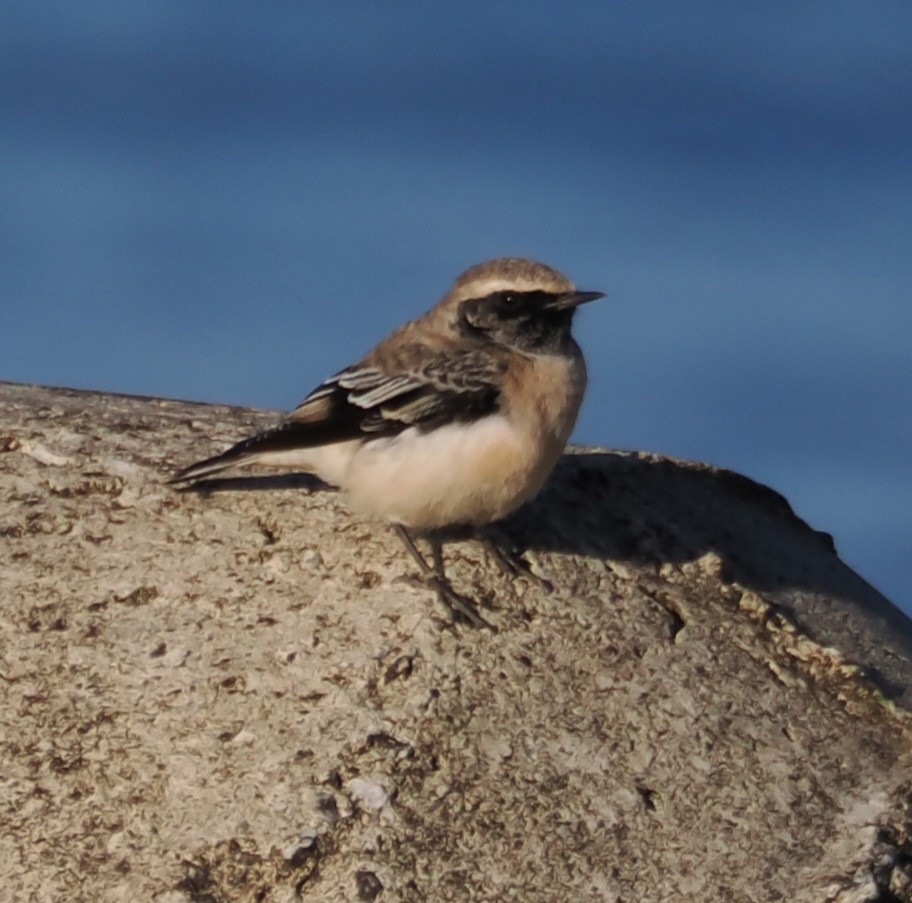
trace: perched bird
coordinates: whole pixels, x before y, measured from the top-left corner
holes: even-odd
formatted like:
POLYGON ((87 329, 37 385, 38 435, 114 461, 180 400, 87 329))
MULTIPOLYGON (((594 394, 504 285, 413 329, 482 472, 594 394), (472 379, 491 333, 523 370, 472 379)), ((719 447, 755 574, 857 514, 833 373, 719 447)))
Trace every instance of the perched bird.
POLYGON ((577 417, 586 385, 586 368, 580 349, 570 333, 576 307, 604 296, 602 292, 578 291, 567 277, 547 266, 527 259, 501 258, 476 265, 462 274, 442 300, 427 313, 397 329, 358 362, 336 373, 311 392, 280 426, 243 440, 221 454, 192 465, 176 474, 170 482, 194 481, 235 466, 254 463, 302 469, 343 490, 351 508, 369 517, 392 523, 428 581, 452 614, 477 624, 485 623, 470 601, 454 591, 445 575, 437 530, 454 527, 480 528, 506 517, 538 493, 564 449, 577 417), (412 532, 425 535, 431 543, 434 564, 429 565, 414 543, 412 532))

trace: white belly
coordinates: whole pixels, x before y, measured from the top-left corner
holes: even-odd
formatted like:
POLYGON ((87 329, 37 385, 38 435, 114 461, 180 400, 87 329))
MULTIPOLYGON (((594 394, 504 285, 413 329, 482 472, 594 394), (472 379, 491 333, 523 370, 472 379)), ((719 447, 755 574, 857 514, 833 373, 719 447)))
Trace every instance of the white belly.
POLYGON ((542 459, 541 450, 520 441, 515 429, 503 415, 497 414, 469 424, 453 424, 425 432, 412 427, 395 437, 364 443, 353 454, 341 484, 353 508, 366 515, 421 529, 428 529, 457 524, 483 524, 505 517, 538 491, 560 452, 560 448, 547 462, 542 459))

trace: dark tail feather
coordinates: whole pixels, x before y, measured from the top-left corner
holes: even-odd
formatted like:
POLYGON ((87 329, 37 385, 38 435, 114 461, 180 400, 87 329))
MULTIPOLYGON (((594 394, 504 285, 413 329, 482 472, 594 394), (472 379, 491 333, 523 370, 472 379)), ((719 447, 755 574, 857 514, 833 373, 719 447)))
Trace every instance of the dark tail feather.
POLYGON ((309 447, 338 439, 335 435, 322 424, 315 425, 288 421, 275 428, 252 436, 236 444, 222 453, 191 465, 175 474, 167 482, 171 484, 196 480, 222 471, 236 465, 253 461, 262 455, 271 452, 280 452, 309 447))
POLYGON ((179 471, 166 481, 171 484, 196 480, 222 471, 229 468, 238 463, 246 457, 239 450, 237 445, 222 454, 195 463, 179 471))
POLYGON ((183 469, 166 481, 171 484, 196 480, 222 471, 236 465, 255 460, 261 453, 277 449, 281 445, 275 439, 284 432, 282 427, 257 434, 239 442, 220 454, 195 463, 183 469))

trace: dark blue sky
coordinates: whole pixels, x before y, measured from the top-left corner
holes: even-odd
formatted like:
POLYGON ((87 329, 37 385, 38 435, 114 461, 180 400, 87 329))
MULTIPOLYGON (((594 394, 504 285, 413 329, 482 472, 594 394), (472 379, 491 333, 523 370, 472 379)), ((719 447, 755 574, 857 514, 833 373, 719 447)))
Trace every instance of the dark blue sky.
POLYGON ((0 18, 0 378, 285 408, 400 322, 429 306, 464 267, 494 255, 536 256, 611 297, 581 313, 578 331, 590 361, 591 385, 576 437, 585 442, 663 452, 729 466, 776 487, 814 527, 832 532, 845 559, 907 610, 912 609, 912 333, 910 225, 912 206, 912 6, 905 3, 405 3, 95 3, 4 4, 0 18))

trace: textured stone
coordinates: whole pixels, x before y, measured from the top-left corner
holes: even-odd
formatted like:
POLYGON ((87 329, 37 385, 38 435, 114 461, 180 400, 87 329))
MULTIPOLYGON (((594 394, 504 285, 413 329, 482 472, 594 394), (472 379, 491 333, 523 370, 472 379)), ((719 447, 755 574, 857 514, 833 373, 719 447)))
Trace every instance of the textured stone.
POLYGON ((350 516, 340 498, 297 475, 222 480, 211 493, 177 492, 162 483, 171 471, 275 420, 266 412, 0 383, 0 897, 12 900, 191 901, 525 900, 912 901, 909 770, 912 634, 906 618, 839 561, 828 538, 798 520, 780 495, 735 474, 651 455, 587 450, 565 457, 542 496, 503 527, 556 589, 547 595, 536 580, 506 577, 474 542, 449 545, 447 562, 457 585, 480 601, 497 631, 450 628, 390 530, 350 516))

